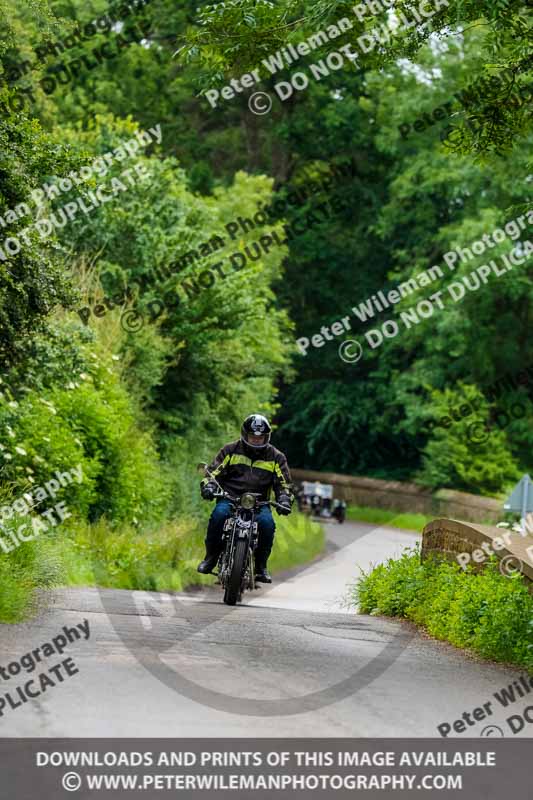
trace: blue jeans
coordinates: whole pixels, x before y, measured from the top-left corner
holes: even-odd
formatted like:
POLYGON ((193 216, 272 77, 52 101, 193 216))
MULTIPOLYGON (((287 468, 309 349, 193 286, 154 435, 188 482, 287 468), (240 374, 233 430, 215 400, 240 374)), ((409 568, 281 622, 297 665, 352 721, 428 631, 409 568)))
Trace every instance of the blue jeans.
MULTIPOLYGON (((263 506, 255 518, 258 525, 258 544, 255 553, 256 564, 265 567, 273 546, 275 527, 275 523, 269 506, 263 506)), ((224 522, 231 516, 232 506, 227 499, 218 500, 209 520, 205 543, 209 549, 220 552, 224 522)))

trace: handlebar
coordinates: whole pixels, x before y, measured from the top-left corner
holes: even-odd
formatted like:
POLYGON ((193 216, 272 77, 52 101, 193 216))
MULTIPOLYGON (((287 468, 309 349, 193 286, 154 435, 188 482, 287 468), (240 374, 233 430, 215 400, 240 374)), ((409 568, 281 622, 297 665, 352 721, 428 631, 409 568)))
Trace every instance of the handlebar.
MULTIPOLYGON (((239 502, 240 498, 235 498, 224 490, 215 477, 206 466, 204 470, 208 478, 218 486, 219 491, 213 494, 213 499, 218 498, 222 498, 227 499, 235 504, 239 502)), ((274 501, 256 501, 256 505, 260 507, 269 505, 278 508, 285 508, 287 507, 274 501)))
MULTIPOLYGON (((224 490, 222 490, 213 494, 213 499, 220 498, 227 499, 235 504, 239 503, 240 499, 239 497, 235 497, 231 495, 224 490)), ((272 506, 279 508, 286 508, 286 506, 283 506, 275 501, 261 501, 257 500, 256 503, 257 507, 272 506)))

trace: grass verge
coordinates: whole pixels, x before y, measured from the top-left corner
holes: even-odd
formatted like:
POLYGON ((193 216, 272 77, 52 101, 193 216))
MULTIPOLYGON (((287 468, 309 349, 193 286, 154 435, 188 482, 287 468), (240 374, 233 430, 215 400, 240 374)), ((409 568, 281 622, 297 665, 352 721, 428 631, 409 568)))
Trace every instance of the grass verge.
POLYGON ((347 509, 347 519, 361 521, 381 525, 387 525, 391 527, 399 528, 421 532, 425 525, 430 522, 435 518, 416 513, 404 513, 383 509, 369 507, 355 506, 349 506, 347 509))
POLYGON ((523 578, 519 575, 505 577, 499 571, 496 559, 491 560, 482 572, 464 571, 455 563, 433 560, 421 562, 419 548, 410 548, 398 560, 391 559, 367 573, 363 572, 351 589, 351 600, 361 613, 402 617, 408 619, 425 628, 430 635, 459 647, 468 648, 484 658, 523 666, 533 673, 533 599, 523 578))
POLYGON ((273 549, 269 562, 269 569, 274 573, 310 562, 325 549, 325 534, 323 526, 319 523, 312 521, 308 515, 295 511, 289 516, 276 517, 276 532, 273 549))
MULTIPOLYGON (((149 532, 142 532, 132 526, 111 527, 104 518, 96 524, 71 520, 57 529, 32 541, 24 542, 10 553, 0 552, 0 622, 18 622, 32 615, 37 609, 36 590, 62 585, 86 586, 153 591, 180 591, 191 585, 213 583, 214 577, 201 575, 195 570, 204 553, 204 525, 193 521, 168 522, 149 532)), ((274 548, 269 565, 274 573, 312 560, 324 550, 325 538, 322 526, 295 512, 289 517, 278 517, 274 548)))
MULTIPOLYGON (((130 526, 112 531, 103 519, 96 525, 78 524, 66 547, 66 563, 67 581, 69 585, 98 585, 103 587, 152 591, 180 591, 191 585, 214 583, 214 576, 202 576, 195 570, 204 553, 204 527, 192 521, 170 523, 160 526, 151 533, 141 533, 130 526)), ((295 512, 288 517, 277 517, 275 543, 268 567, 275 573, 310 561, 324 550, 325 536, 322 526, 309 520, 307 516, 295 512)))
MULTIPOLYGON (((60 584, 65 577, 58 549, 53 541, 43 539, 34 541, 24 542, 10 553, 0 552, 0 622, 16 623, 32 615, 37 609, 36 590, 51 588, 60 584)), ((4 539, 8 544, 10 539, 4 539)))

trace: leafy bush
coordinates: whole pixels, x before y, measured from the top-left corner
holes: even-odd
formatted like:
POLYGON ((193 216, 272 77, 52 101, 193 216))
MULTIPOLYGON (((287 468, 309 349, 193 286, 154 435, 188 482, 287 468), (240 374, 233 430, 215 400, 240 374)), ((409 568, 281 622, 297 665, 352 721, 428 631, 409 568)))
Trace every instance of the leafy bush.
MULTIPOLYGON (((45 244, 33 229, 29 234, 22 234, 31 221, 29 214, 13 215, 16 220, 2 225, 0 242, 3 246, 8 238, 19 239, 19 250, 6 251, 7 259, 0 262, 0 364, 9 363, 24 352, 28 335, 37 329, 57 302, 71 303, 73 296, 54 248, 55 235, 45 244)), ((7 111, 6 102, 13 99, 14 91, 3 82, 0 88, 0 103, 2 110, 0 117, 0 171, 2 175, 0 190, 0 217, 10 219, 6 212, 15 208, 35 208, 30 196, 32 190, 41 184, 48 174, 62 168, 68 170, 69 159, 65 149, 58 145, 51 136, 42 130, 37 120, 31 120, 21 111, 7 111)), ((2 12, 3 23, 0 35, 0 62, 4 54, 6 29, 2 12)))
MULTIPOLYGON (((65 328, 73 343, 64 350, 65 365, 61 373, 54 350, 37 343, 28 362, 27 382, 21 386, 15 381, 3 385, 0 394, 0 460, 2 479, 20 493, 31 485, 37 487, 51 480, 56 470, 67 471, 80 464, 83 471, 83 483, 74 482, 62 490, 61 498, 81 516, 94 520, 105 514, 119 522, 149 520, 161 515, 167 498, 155 445, 135 399, 129 395, 121 376, 119 357, 108 352, 96 341, 87 340, 85 332, 66 323, 65 328), (40 360, 50 358, 50 378, 44 378, 46 371, 40 360)), ((60 335, 58 347, 63 348, 63 339, 60 335)))
POLYGON ((533 599, 522 576, 505 577, 499 572, 496 559, 492 559, 482 572, 463 571, 458 564, 437 560, 420 561, 419 549, 405 551, 399 560, 390 559, 368 573, 363 573, 352 589, 352 600, 362 613, 379 614, 404 617, 424 626, 431 635, 460 647, 469 648, 485 658, 519 664, 533 669, 533 599))
POLYGON ((443 392, 437 391, 432 392, 432 403, 427 410, 437 423, 444 418, 450 418, 450 410, 469 408, 475 410, 458 419, 452 419, 448 427, 436 427, 423 452, 423 468, 418 479, 421 484, 434 488, 450 487, 472 492, 498 493, 503 491, 507 485, 520 477, 520 472, 513 458, 505 431, 497 428, 489 429, 489 404, 480 391, 474 386, 460 383, 457 389, 447 389, 443 392))

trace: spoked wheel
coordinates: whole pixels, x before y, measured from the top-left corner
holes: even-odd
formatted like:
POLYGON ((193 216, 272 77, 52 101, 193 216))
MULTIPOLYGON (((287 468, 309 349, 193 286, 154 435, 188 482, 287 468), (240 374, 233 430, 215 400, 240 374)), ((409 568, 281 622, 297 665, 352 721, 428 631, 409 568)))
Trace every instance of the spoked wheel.
POLYGON ((255 578, 254 559, 253 552, 250 551, 249 554, 248 573, 249 577, 248 584, 248 588, 253 591, 256 587, 255 582, 255 578))
POLYGON ((234 553, 232 570, 227 582, 224 595, 224 603, 231 605, 235 605, 241 598, 242 594, 241 589, 242 577, 244 568, 245 560, 247 553, 248 543, 246 539, 239 539, 236 544, 234 553))

